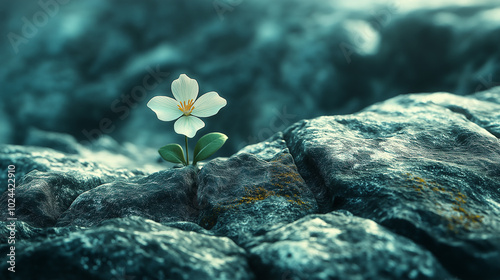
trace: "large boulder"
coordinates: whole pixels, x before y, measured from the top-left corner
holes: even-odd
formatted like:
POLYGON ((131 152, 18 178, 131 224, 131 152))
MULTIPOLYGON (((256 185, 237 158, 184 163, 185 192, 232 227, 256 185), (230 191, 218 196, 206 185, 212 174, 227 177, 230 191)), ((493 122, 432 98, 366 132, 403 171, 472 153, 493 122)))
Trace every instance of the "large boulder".
MULTIPOLYGON (((70 154, 49 148, 30 146, 4 145, 0 145, 0 169, 7 170, 8 165, 15 165, 16 176, 19 180, 25 175, 34 170, 45 172, 59 172, 70 173, 82 179, 91 178, 98 180, 103 183, 113 181, 119 179, 130 179, 148 174, 146 171, 132 168, 113 168, 108 165, 99 163, 96 159, 100 154, 91 154, 86 156, 70 154)), ((0 176, 0 180, 7 181, 7 173, 3 172, 0 176)), ((120 161, 123 157, 114 157, 115 160, 120 161)))
POLYGON ((467 97, 461 97, 445 93, 418 95, 403 95, 370 107, 355 115, 322 117, 297 123, 288 129, 284 135, 301 175, 315 195, 322 212, 340 209, 351 211, 355 216, 371 219, 393 231, 409 238, 432 252, 451 273, 469 279, 479 274, 488 279, 500 274, 500 201, 500 142, 498 138, 500 103, 499 93, 489 92, 467 97))
MULTIPOLYGON (((137 217, 112 219, 92 228, 75 228, 64 231, 48 228, 40 231, 27 226, 20 231, 25 235, 46 236, 45 239, 36 238, 31 242, 19 242, 16 246, 16 270, 15 274, 7 270, 9 264, 5 261, 0 264, 2 279, 38 279, 42 280, 75 279, 218 279, 254 279, 253 274, 248 264, 245 251, 228 238, 211 236, 161 225, 153 221, 137 217)), ((3 235, 8 234, 3 225, 0 231, 3 235)), ((7 251, 8 246, 1 244, 2 251, 7 251)))
POLYGON ((317 211, 317 205, 313 194, 308 188, 299 173, 284 141, 279 136, 258 145, 248 147, 229 159, 215 159, 204 165, 199 174, 198 200, 202 209, 199 220, 200 225, 210 229, 220 235, 231 237, 240 244, 248 241, 256 233, 272 229, 294 221, 306 215, 317 211))
POLYGON ((136 215, 159 222, 195 221, 198 215, 198 208, 196 198, 196 168, 189 167, 180 169, 174 169, 158 172, 134 182, 118 181, 101 185, 81 194, 72 203, 68 210, 64 212, 58 221, 57 226, 75 225, 82 226, 92 226, 109 219, 136 215))
MULTIPOLYGON (((111 167, 96 160, 92 161, 98 154, 88 151, 89 155, 73 154, 64 153, 50 148, 24 146, 0 145, 0 169, 7 170, 8 166, 14 166, 15 181, 16 214, 18 218, 39 227, 54 226, 61 214, 68 209, 72 202, 82 193, 103 184, 119 180, 128 181, 133 181, 143 177, 149 173, 147 170, 116 168, 111 167)), ((6 205, 9 198, 8 193, 3 191, 7 189, 7 184, 5 184, 0 195, 0 203, 6 205)), ((7 183, 8 172, 1 172, 0 179, 7 183)), ((8 215, 7 211, 1 211, 0 216, 4 220, 8 215)), ((114 160, 120 160, 123 156, 116 156, 114 160)))
POLYGON ((308 279, 312 280, 331 279, 443 279, 451 277, 430 252, 410 240, 392 232, 370 220, 352 216, 353 215, 345 211, 319 215, 310 215, 299 220, 255 238, 249 246, 250 257, 255 267, 260 268, 256 272, 258 279, 308 279))

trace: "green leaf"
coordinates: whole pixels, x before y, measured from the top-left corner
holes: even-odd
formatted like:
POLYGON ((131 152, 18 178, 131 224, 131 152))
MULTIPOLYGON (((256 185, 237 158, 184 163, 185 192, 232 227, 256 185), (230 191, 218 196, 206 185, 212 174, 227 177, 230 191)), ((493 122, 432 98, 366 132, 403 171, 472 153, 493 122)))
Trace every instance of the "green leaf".
POLYGON ((181 163, 187 166, 186 161, 184 156, 184 152, 182 148, 179 144, 169 144, 157 150, 159 153, 164 160, 174 163, 181 163))
POLYGON ((221 133, 213 132, 215 133, 210 133, 205 135, 199 139, 195 147, 194 152, 194 157, 193 166, 199 161, 203 160, 209 157, 222 147, 228 138, 227 136, 221 133))

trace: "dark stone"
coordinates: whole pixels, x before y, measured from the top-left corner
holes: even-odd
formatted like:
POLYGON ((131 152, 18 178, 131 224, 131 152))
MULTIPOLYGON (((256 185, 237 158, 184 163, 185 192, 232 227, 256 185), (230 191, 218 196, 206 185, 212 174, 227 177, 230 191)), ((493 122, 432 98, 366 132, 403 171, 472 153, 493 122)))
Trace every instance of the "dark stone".
MULTIPOLYGON (((67 210, 73 201, 82 193, 103 184, 119 180, 126 181, 138 180, 159 166, 152 164, 146 168, 134 169, 137 165, 133 165, 128 169, 111 167, 102 162, 111 161, 116 161, 118 165, 133 161, 124 155, 112 155, 108 152, 93 152, 81 146, 77 143, 68 141, 73 144, 64 147, 72 147, 80 152, 76 154, 61 153, 50 148, 4 145, 0 145, 0 169, 6 170, 9 165, 15 165, 16 192, 15 192, 17 217, 38 227, 54 226, 60 215, 67 210), (104 156, 108 160, 101 160, 104 156)), ((8 186, 4 183, 0 197, 0 202, 7 206, 8 192, 3 192, 8 186)), ((55 137, 52 133, 38 132, 40 139, 55 137)), ((0 180, 7 182, 7 172, 1 172, 0 180)), ((3 210, 0 214, 2 219, 7 217, 8 213, 3 210)), ((40 144, 48 143, 40 140, 40 144)), ((54 140, 51 144, 60 142, 54 140)))
POLYGON ((255 272, 258 279, 286 279, 293 280, 306 279, 310 280, 333 279, 445 279, 451 277, 431 253, 408 239, 398 235, 370 220, 352 216, 349 212, 334 212, 327 214, 316 214, 307 216, 287 225, 254 238, 247 249, 250 253, 252 266, 258 268, 255 272))
POLYGON ((500 150, 499 139, 494 135, 500 121, 498 103, 490 102, 487 94, 481 94, 484 100, 478 100, 474 96, 460 97, 443 93, 421 95, 403 95, 370 107, 355 115, 325 117, 299 122, 283 133, 300 172, 317 199, 322 212, 337 209, 345 209, 360 217, 371 219, 397 233, 406 236, 433 253, 448 271, 462 278, 473 278, 478 275, 490 279, 500 275, 500 205, 500 150))
POLYGON ((202 234, 209 235, 215 235, 214 233, 210 231, 205 229, 196 223, 184 221, 176 221, 174 222, 170 222, 162 223, 162 225, 179 229, 186 231, 191 231, 202 234))
MULTIPOLYGON (((17 217, 35 226, 42 227, 53 226, 59 217, 80 194, 102 184, 118 180, 134 180, 144 176, 146 172, 138 170, 117 169, 98 163, 83 159, 80 155, 70 155, 58 152, 49 148, 0 145, 0 168, 5 171, 9 165, 15 165, 16 188, 15 192, 17 217)), ((7 206, 8 193, 3 191, 0 197, 0 202, 7 206)), ((0 179, 7 183, 7 172, 1 172, 0 179)), ((8 215, 7 211, 1 211, 0 216, 3 220, 8 215)), ((8 185, 4 185, 4 191, 8 185)))
MULTIPOLYGON (((97 163, 95 158, 99 156, 98 154, 92 154, 85 159, 78 155, 70 155, 56 151, 50 148, 7 145, 0 145, 0 170, 7 170, 8 165, 15 165, 16 173, 16 178, 21 179, 22 177, 35 169, 42 172, 59 172, 70 173, 81 178, 94 178, 99 180, 103 183, 110 182, 119 179, 129 180, 141 176, 147 175, 147 171, 134 169, 112 168, 105 164, 101 164, 97 163)), ((0 180, 7 181, 7 173, 3 171, 0 175, 0 180)), ((122 158, 113 158, 118 161, 122 158)))
MULTIPOLYGON (((71 204, 79 195, 88 190, 102 184, 101 179, 91 176, 85 177, 80 174, 57 172, 48 172, 32 171, 21 180, 15 190, 15 217, 32 225, 38 227, 43 227, 54 226, 62 213, 68 209, 71 204)), ((0 203, 7 205, 10 192, 4 192, 0 197, 0 203)), ((1 216, 3 220, 9 217, 8 211, 2 211, 1 216)))
POLYGON ((135 182, 118 181, 101 185, 80 195, 63 214, 58 221, 57 226, 77 225, 82 226, 92 226, 108 219, 130 216, 139 216, 163 223, 175 221, 195 221, 198 214, 196 195, 196 168, 191 166, 179 169, 172 169, 155 173, 135 182))
MULTIPOLYGON (((81 230, 81 228, 76 226, 66 227, 52 227, 40 228, 32 226, 30 224, 23 221, 17 220, 15 223, 15 233, 16 243, 8 244, 8 242, 1 242, 0 247, 4 252, 12 245, 29 243, 38 242, 42 242, 57 237, 65 236, 72 232, 81 230)), ((10 236, 11 229, 7 227, 11 224, 11 221, 0 221, 0 234, 5 237, 10 236)))
POLYGON ((201 169, 199 176, 198 197, 200 204, 201 210, 199 223, 219 235, 227 236, 234 239, 238 243, 245 243, 256 233, 272 229, 294 221, 306 215, 317 211, 316 203, 312 194, 298 173, 292 158, 283 140, 278 138, 246 149, 248 151, 256 151, 256 156, 243 151, 228 159, 216 159, 209 162, 201 169), (261 148, 265 149, 269 147, 274 147, 263 154, 258 152, 261 148))
MULTIPOLYGON (((16 245, 16 266, 15 279, 38 279, 43 280, 76 279, 207 279, 254 279, 253 274, 247 262, 245 251, 228 238, 211 236, 164 226, 153 221, 137 217, 131 217, 110 220, 90 229, 81 228, 77 231, 66 232, 60 236, 52 234, 50 238, 33 242, 23 242, 16 245)), ((0 263, 2 279, 9 279, 13 274, 7 271, 8 263, 4 261, 0 263)), ((53 231, 53 229, 46 228, 41 231, 53 231)), ((6 251, 6 246, 2 245, 2 252, 6 251)))

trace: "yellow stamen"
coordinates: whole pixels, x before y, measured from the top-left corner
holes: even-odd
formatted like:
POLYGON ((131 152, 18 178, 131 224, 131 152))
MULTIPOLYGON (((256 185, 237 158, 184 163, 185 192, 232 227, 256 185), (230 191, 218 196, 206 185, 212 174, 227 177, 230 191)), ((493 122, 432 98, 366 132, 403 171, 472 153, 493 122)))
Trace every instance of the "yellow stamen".
POLYGON ((194 105, 194 101, 195 100, 191 99, 187 101, 187 104, 186 101, 180 102, 180 104, 178 106, 179 110, 183 112, 183 114, 187 116, 191 114, 195 107, 192 105, 194 105))

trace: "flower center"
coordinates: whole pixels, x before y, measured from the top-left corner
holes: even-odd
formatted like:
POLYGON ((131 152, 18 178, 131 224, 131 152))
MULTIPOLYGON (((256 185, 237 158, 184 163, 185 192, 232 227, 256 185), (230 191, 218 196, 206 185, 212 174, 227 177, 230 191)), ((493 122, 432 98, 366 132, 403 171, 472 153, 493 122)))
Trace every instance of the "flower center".
POLYGON ((194 101, 195 100, 191 99, 187 101, 187 104, 186 101, 181 102, 179 103, 181 104, 177 105, 179 110, 183 112, 183 114, 187 116, 191 114, 195 107, 192 105, 194 105, 194 101))

